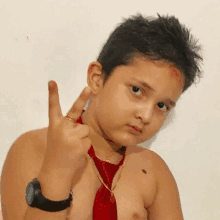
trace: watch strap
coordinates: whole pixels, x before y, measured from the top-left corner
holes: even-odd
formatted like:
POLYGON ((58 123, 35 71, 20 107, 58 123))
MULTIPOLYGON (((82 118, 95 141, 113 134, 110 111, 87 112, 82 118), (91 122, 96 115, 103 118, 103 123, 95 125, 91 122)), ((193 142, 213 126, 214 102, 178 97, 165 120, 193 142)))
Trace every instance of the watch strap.
POLYGON ((69 207, 70 207, 70 206, 72 199, 72 193, 70 193, 70 195, 69 199, 60 201, 52 201, 46 198, 42 195, 42 194, 41 192, 42 197, 38 197, 37 209, 38 208, 42 210, 52 212, 61 211, 69 207))
POLYGON ((39 209, 46 211, 53 212, 61 211, 69 207, 70 207, 71 201, 73 200, 72 197, 72 189, 71 191, 68 199, 66 200, 56 201, 52 201, 43 196, 42 192, 41 191, 41 187, 39 182, 36 177, 32 182, 31 182, 33 186, 35 191, 34 194, 34 200, 31 206, 30 204, 29 206, 38 208, 39 209))

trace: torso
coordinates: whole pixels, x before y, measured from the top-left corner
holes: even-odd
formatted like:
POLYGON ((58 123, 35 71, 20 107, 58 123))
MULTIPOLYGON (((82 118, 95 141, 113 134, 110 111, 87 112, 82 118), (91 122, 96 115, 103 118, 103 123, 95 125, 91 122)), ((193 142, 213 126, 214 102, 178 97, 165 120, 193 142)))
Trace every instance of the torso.
MULTIPOLYGON (((112 185, 117 207, 118 220, 147 220, 147 208, 151 205, 156 194, 156 180, 153 163, 153 152, 137 145, 132 147, 127 147, 124 167, 120 166, 113 179, 112 185), (118 179, 121 170, 122 168, 121 177, 118 179)), ((71 206, 68 210, 68 216, 67 220, 71 220, 75 219, 80 220, 93 220, 93 207, 94 201, 97 191, 102 184, 98 178, 91 160, 88 158, 82 169, 78 170, 72 183, 73 199, 71 206)), ((38 130, 40 135, 41 143, 46 143, 47 128, 38 130)))

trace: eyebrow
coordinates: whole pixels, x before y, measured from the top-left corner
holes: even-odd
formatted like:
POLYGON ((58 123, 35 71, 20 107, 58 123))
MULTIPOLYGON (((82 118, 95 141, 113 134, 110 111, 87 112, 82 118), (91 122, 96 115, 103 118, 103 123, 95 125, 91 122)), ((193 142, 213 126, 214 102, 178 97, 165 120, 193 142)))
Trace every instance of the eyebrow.
POLYGON ((138 79, 132 77, 131 79, 132 79, 138 82, 139 83, 143 86, 152 90, 155 91, 152 87, 149 86, 146 82, 138 80, 138 79))
MULTIPOLYGON (((146 88, 148 88, 154 91, 155 91, 151 86, 150 88, 149 84, 143 81, 141 81, 133 77, 131 79, 135 80, 136 81, 140 84, 146 88)), ((172 99, 167 99, 166 102, 167 100, 170 104, 171 105, 175 107, 176 106, 176 102, 171 100, 172 99)))

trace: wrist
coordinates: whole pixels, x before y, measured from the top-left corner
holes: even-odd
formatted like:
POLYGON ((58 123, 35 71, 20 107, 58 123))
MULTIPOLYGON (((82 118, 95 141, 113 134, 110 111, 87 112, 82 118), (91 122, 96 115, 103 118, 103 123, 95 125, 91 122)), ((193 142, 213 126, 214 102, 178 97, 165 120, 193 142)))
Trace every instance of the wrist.
POLYGON ((50 172, 41 171, 36 178, 39 182, 41 187, 41 191, 44 197, 45 197, 50 200, 55 201, 59 201, 68 199, 70 195, 71 189, 71 180, 73 179, 68 177, 64 178, 61 174, 57 172, 49 173, 50 172))

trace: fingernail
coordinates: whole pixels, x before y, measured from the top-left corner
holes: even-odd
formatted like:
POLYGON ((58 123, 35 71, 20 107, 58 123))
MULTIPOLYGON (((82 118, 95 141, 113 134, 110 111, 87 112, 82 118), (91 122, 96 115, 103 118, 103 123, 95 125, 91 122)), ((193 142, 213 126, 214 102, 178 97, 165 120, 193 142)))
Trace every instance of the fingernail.
POLYGON ((53 91, 53 90, 55 87, 56 86, 54 82, 50 81, 49 80, 48 87, 50 92, 53 91))
POLYGON ((56 83, 54 82, 52 82, 52 85, 53 89, 56 89, 56 83))

